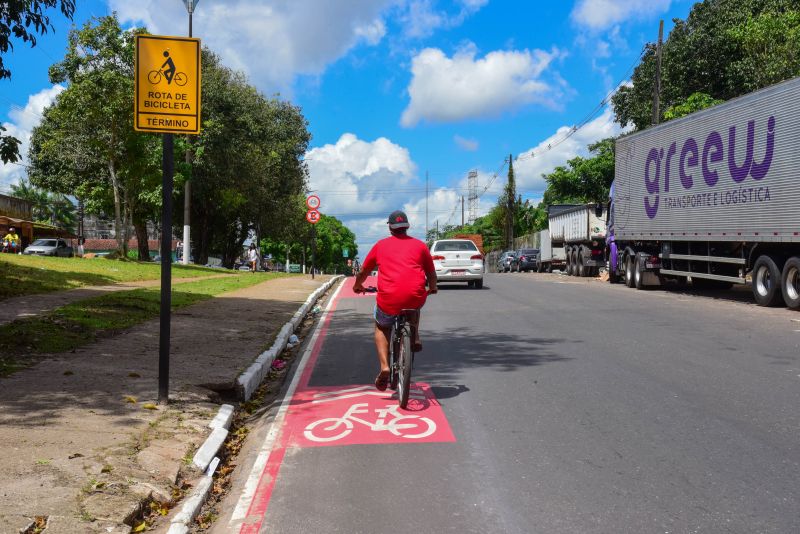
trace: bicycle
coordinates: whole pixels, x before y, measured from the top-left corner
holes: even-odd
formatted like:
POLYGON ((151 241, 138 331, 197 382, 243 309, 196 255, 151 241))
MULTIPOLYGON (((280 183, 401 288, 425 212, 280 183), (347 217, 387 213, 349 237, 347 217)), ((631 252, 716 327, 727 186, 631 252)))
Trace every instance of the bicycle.
MULTIPOLYGON (((163 75, 163 71, 159 69, 148 72, 148 80, 151 84, 155 85, 161 82, 161 79, 163 75)), ((188 82, 188 78, 186 74, 182 72, 176 72, 174 76, 172 81, 174 81, 176 85, 180 86, 184 86, 188 82)))
MULTIPOLYGON (((395 317, 392 327, 390 336, 389 359, 390 374, 389 379, 390 389, 397 390, 399 407, 405 409, 408 403, 411 386, 411 374, 415 354, 412 348, 412 342, 416 334, 416 328, 412 320, 419 313, 419 309, 404 309, 395 317)), ((364 293, 377 293, 377 288, 373 286, 364 287, 364 293)))

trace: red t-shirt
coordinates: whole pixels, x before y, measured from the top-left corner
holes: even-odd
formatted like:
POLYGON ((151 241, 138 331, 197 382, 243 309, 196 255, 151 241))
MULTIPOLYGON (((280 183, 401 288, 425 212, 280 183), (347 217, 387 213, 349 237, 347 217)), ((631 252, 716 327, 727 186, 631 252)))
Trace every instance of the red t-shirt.
POLYGON ((426 284, 426 272, 433 272, 435 269, 430 252, 422 241, 406 235, 393 235, 377 242, 370 251, 362 265, 362 270, 370 271, 379 268, 377 304, 381 310, 390 315, 397 315, 404 309, 418 309, 424 305, 427 297, 426 284))

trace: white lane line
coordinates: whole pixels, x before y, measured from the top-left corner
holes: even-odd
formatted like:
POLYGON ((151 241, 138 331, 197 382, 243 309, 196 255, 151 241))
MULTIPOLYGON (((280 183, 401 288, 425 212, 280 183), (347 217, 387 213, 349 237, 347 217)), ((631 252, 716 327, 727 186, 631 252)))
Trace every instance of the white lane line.
POLYGON ((255 495, 262 474, 266 466, 277 438, 283 425, 284 420, 294 394, 315 346, 330 309, 335 301, 344 283, 341 283, 327 303, 326 307, 317 324, 311 339, 306 348, 301 360, 273 421, 264 442, 261 447, 257 457, 232 516, 229 525, 243 521, 247 516, 248 511, 255 495))

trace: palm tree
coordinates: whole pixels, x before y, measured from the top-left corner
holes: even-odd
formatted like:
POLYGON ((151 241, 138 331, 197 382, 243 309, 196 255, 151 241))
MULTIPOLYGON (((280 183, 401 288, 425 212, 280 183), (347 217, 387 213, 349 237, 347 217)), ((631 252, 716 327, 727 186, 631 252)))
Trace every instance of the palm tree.
POLYGON ((32 206, 32 217, 35 221, 46 222, 49 220, 49 196, 48 192, 31 184, 27 179, 23 179, 17 184, 10 185, 13 196, 31 202, 32 206))
POLYGON ((50 224, 74 234, 77 219, 75 206, 71 200, 65 195, 57 193, 52 193, 32 185, 28 180, 22 179, 19 184, 11 185, 11 192, 15 197, 32 202, 32 218, 36 221, 50 224))

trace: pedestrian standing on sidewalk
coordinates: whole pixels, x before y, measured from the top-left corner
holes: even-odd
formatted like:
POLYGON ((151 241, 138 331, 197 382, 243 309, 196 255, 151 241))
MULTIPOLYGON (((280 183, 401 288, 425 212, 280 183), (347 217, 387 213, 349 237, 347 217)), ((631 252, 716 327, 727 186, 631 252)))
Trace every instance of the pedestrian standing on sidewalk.
POLYGON ((256 248, 254 243, 251 243, 249 249, 247 258, 250 265, 251 271, 255 273, 257 269, 258 261, 258 252, 256 248))

